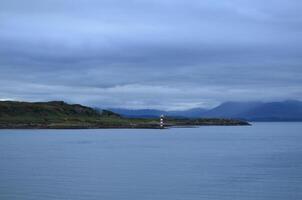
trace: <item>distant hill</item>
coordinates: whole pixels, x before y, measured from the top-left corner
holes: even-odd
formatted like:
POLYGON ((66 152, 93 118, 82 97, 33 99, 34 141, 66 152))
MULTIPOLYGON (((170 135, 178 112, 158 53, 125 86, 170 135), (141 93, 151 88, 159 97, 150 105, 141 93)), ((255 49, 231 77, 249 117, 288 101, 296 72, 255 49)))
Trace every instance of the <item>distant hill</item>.
POLYGON ((88 123, 97 121, 101 118, 114 117, 118 117, 121 116, 110 111, 105 110, 97 111, 89 107, 84 106, 77 104, 68 104, 62 101, 40 102, 31 103, 29 102, 3 101, 0 101, 0 124, 14 123, 27 124, 27 123, 34 124, 39 124, 62 123, 73 123, 77 122, 84 123, 88 123))
POLYGON ((302 121, 302 101, 289 100, 288 101, 278 102, 226 102, 212 109, 206 110, 207 109, 198 108, 182 111, 165 111, 148 109, 142 110, 115 109, 109 109, 115 112, 124 116, 131 117, 157 117, 162 114, 175 117, 198 118, 202 117, 205 118, 230 118, 247 120, 252 121, 302 121))

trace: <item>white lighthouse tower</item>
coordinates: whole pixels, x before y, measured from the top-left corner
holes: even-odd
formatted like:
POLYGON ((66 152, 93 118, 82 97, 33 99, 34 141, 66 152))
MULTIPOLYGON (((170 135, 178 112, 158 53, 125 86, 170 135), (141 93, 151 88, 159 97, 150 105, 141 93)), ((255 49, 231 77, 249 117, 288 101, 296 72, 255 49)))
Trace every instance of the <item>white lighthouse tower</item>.
POLYGON ((160 127, 163 128, 164 126, 164 115, 161 115, 160 118, 160 127))

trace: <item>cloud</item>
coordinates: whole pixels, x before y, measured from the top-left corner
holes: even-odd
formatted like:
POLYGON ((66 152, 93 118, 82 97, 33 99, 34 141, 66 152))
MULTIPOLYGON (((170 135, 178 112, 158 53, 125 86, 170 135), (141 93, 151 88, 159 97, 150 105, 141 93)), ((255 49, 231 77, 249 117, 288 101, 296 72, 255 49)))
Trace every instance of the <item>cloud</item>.
POLYGON ((39 1, 35 0, 23 1, 0 1, 0 82, 0 99, 41 100, 61 99, 72 102, 79 102, 91 105, 109 107, 153 107, 167 109, 183 109, 196 106, 212 106, 220 102, 230 100, 245 100, 302 99, 300 88, 302 81, 302 40, 301 35, 302 3, 296 0, 290 1, 275 0, 263 1, 257 0, 188 1, 181 0, 173 1, 169 0, 123 1, 119 0, 103 1, 92 0, 88 1, 52 0, 39 1))

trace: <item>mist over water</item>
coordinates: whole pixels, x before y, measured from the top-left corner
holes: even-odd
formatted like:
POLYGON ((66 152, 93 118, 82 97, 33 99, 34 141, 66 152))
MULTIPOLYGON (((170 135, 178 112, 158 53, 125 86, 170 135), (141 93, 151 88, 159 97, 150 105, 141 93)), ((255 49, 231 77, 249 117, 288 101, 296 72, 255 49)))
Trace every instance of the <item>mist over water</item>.
POLYGON ((302 123, 254 123, 253 126, 232 127, 214 126, 196 128, 157 130, 128 130, 124 129, 96 130, 0 130, 0 199, 11 200, 52 199, 95 200, 99 199, 114 200, 120 199, 127 200, 201 200, 232 200, 236 199, 245 200, 253 199, 262 200, 293 200, 302 199, 302 123))

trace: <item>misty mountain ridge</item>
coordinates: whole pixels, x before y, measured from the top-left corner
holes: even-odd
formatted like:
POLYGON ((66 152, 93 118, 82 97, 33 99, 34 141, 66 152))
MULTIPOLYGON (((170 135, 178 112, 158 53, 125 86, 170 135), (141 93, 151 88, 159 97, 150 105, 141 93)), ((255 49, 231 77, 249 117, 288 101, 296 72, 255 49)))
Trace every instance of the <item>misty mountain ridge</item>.
POLYGON ((203 117, 210 118, 229 118, 242 119, 252 121, 302 121, 302 102, 295 100, 287 100, 280 102, 262 102, 258 101, 248 102, 238 102, 232 101, 223 103, 211 109, 197 108, 181 111, 167 111, 152 109, 132 109, 112 108, 108 110, 110 110, 124 116, 136 118, 143 117, 150 118, 155 117, 159 117, 161 114, 174 117, 197 118, 203 117))
POLYGON ((141 117, 150 118, 159 117, 160 115, 164 115, 174 117, 182 117, 195 118, 199 118, 201 113, 208 111, 207 109, 199 108, 195 108, 182 111, 167 111, 155 109, 132 109, 114 108, 109 108, 107 109, 111 111, 126 117, 135 118, 143 118, 141 117))

